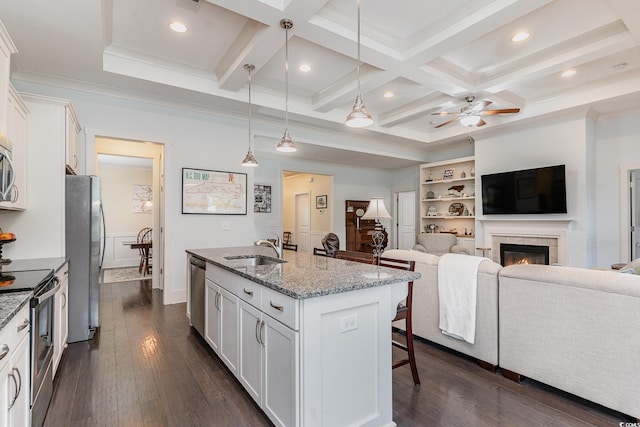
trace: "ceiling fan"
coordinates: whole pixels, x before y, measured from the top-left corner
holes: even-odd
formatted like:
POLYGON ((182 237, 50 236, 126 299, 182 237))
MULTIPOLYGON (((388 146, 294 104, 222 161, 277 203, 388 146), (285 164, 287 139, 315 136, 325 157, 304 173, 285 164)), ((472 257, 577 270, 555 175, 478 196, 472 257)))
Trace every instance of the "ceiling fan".
POLYGON ((434 127, 439 128, 448 124, 458 121, 465 126, 471 127, 474 126, 479 127, 485 125, 486 123, 481 116, 488 115, 494 115, 508 113, 518 113, 520 108, 501 109, 491 110, 483 110, 492 103, 492 101, 484 100, 472 105, 475 99, 474 95, 465 97, 466 102, 469 104, 461 109, 460 112, 447 112, 431 113, 432 115, 447 116, 451 115, 458 116, 434 127))

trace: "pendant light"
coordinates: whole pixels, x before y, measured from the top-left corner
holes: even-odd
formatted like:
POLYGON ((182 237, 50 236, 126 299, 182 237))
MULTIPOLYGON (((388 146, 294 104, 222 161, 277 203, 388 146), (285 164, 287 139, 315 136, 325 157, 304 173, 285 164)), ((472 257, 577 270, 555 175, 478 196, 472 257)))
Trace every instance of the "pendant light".
POLYGON ((284 134, 277 146, 277 151, 284 152, 293 152, 297 151, 297 147, 290 136, 288 128, 288 30, 293 28, 293 22, 288 19, 283 19, 280 21, 280 25, 285 31, 285 76, 286 80, 285 91, 285 129, 284 134))
POLYGON ((374 122, 371 114, 366 111, 361 91, 360 80, 360 31, 360 0, 357 0, 357 77, 358 91, 354 103, 352 111, 347 117, 345 124, 350 127, 359 128, 370 126, 374 122))
POLYGON ((244 67, 248 72, 249 92, 248 114, 249 134, 249 146, 247 154, 242 162, 242 166, 249 167, 257 167, 258 163, 254 156, 252 152, 251 143, 252 139, 251 130, 251 106, 252 108, 251 99, 251 73, 256 67, 252 64, 245 64, 244 67))

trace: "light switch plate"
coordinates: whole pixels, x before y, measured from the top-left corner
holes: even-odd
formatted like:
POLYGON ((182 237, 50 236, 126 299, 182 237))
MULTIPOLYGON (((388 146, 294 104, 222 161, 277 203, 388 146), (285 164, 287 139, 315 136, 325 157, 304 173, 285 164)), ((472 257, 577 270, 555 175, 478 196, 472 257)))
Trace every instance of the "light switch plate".
POLYGON ((227 231, 231 229, 230 222, 226 221, 224 221, 223 223, 222 221, 221 228, 222 230, 227 231))
POLYGON ((357 329, 358 327, 358 318, 357 313, 354 313, 354 314, 346 316, 340 318, 340 333, 342 333, 357 329))

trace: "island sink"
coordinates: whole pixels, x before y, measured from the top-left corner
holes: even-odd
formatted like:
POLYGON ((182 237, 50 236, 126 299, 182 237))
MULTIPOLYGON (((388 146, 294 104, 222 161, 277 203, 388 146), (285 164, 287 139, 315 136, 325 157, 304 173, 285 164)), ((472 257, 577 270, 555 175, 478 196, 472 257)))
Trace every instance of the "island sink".
POLYGON ((235 265, 248 266, 271 265, 287 262, 285 260, 273 257, 266 256, 262 255, 240 255, 238 256, 229 256, 224 258, 230 261, 233 261, 235 265))

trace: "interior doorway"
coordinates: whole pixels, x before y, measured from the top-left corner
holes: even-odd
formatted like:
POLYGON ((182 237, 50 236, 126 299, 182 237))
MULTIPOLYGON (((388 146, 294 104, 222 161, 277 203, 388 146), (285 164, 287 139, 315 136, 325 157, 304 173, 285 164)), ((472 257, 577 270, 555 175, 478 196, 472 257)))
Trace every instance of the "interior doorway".
MULTIPOLYGON (((128 164, 130 169, 137 165, 148 164, 151 168, 151 205, 150 213, 140 212, 129 216, 144 215, 151 215, 150 222, 152 230, 153 256, 151 275, 153 288, 164 289, 164 181, 163 158, 164 148, 163 144, 110 138, 95 136, 95 173, 100 177, 100 157, 109 156, 111 162, 119 163, 124 168, 121 176, 132 175, 125 173, 128 164)), ((125 243, 136 240, 139 229, 139 220, 117 221, 112 212, 111 219, 106 215, 107 232, 104 237, 105 241, 105 266, 108 266, 107 260, 110 253, 112 265, 117 267, 121 263, 126 263, 138 266, 139 258, 134 256, 137 252, 130 249, 125 243)), ((119 203, 118 208, 130 212, 140 211, 140 204, 138 200, 139 192, 144 190, 145 182, 134 183, 136 174, 126 182, 121 181, 116 184, 122 186, 121 190, 125 201, 119 203)), ((105 214, 110 207, 105 205, 105 214)), ((104 177, 113 177, 113 173, 104 177)))
POLYGON ((310 200, 309 193, 303 193, 301 194, 296 194, 295 199, 295 217, 296 229, 295 234, 297 237, 298 250, 301 252, 309 252, 310 240, 310 200))
POLYGON ((409 250, 414 246, 416 237, 416 210, 415 206, 416 196, 416 191, 403 191, 396 193, 395 204, 396 202, 396 245, 397 249, 404 249, 409 250))
POLYGON ((636 169, 637 170, 631 170, 629 174, 629 183, 630 181, 629 190, 629 202, 630 210, 629 214, 630 234, 630 246, 631 260, 638 258, 640 251, 640 174, 640 170, 636 169))

